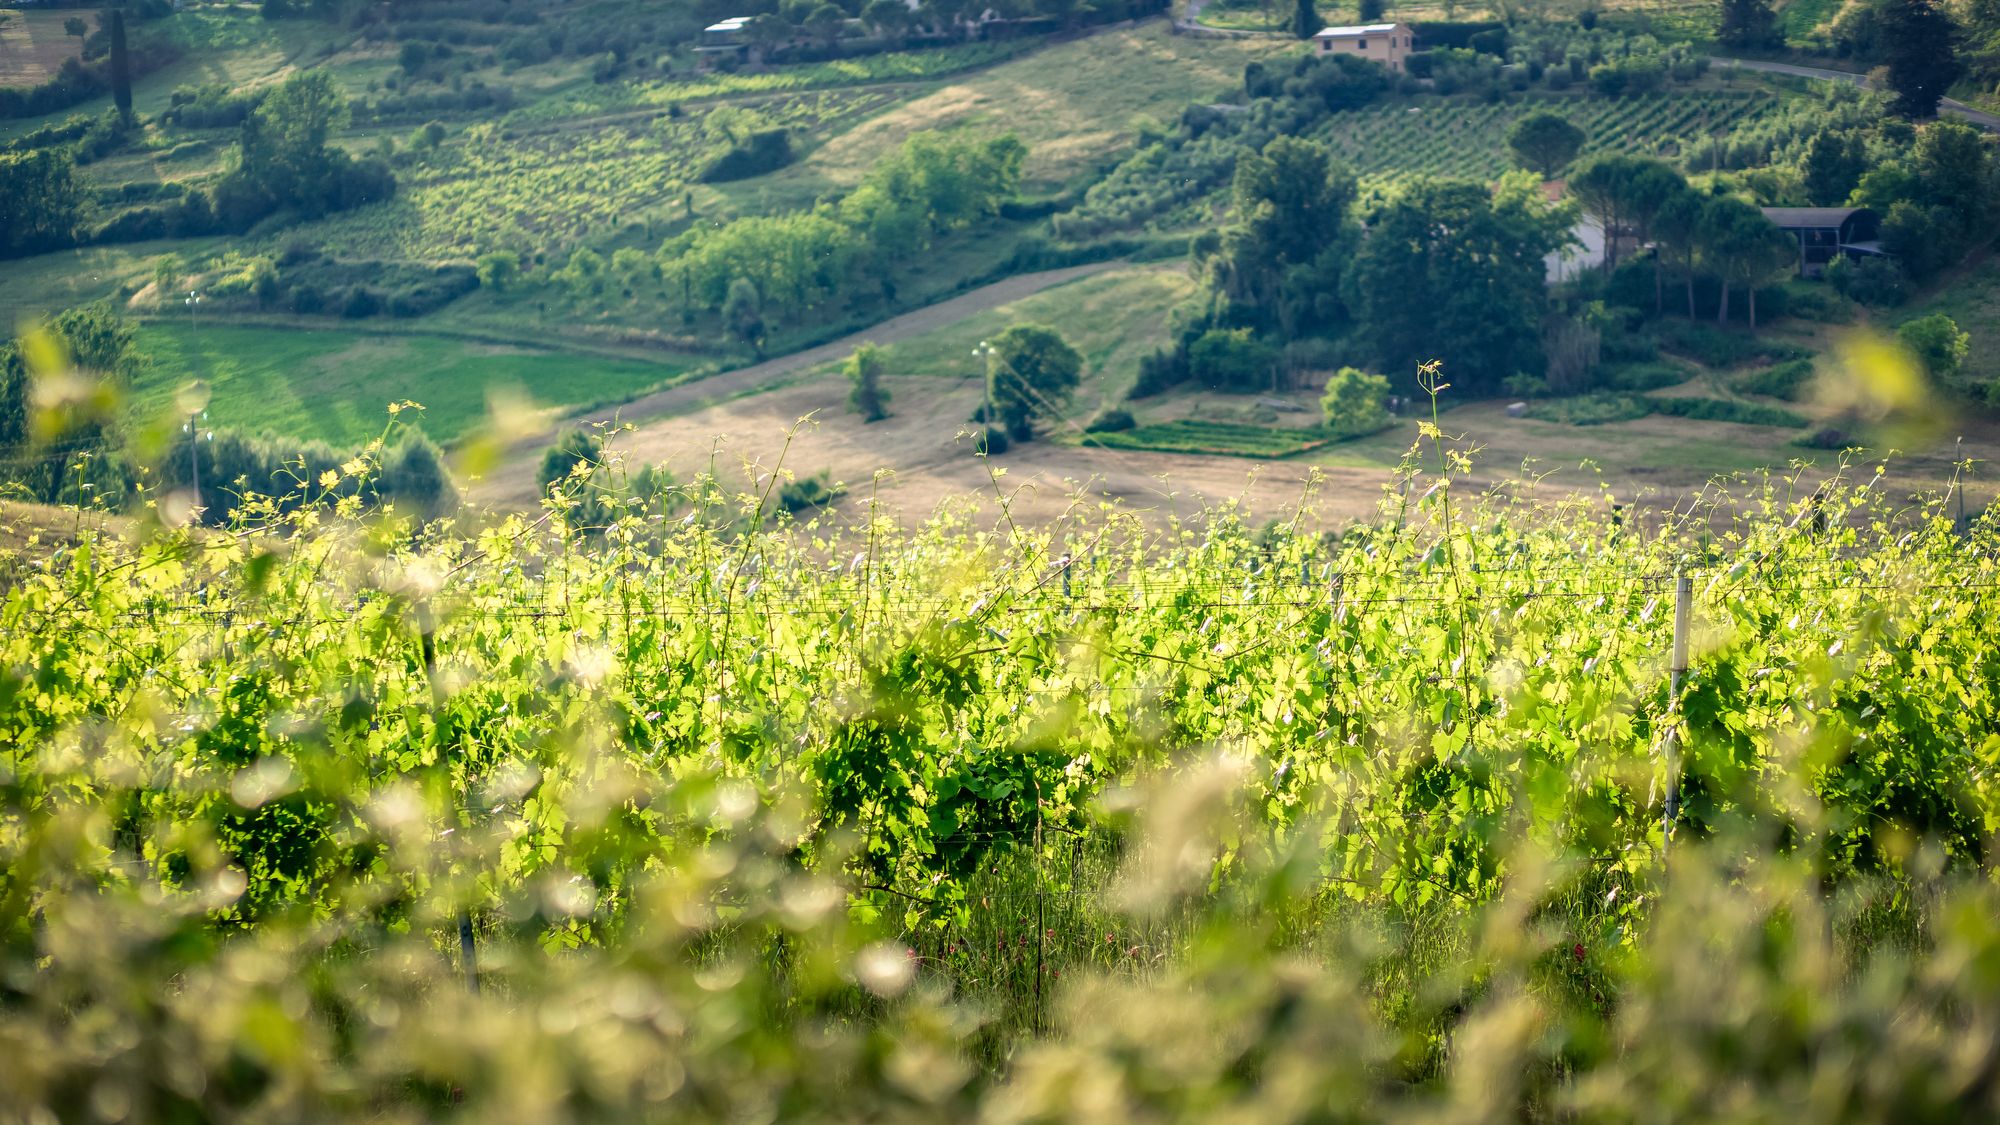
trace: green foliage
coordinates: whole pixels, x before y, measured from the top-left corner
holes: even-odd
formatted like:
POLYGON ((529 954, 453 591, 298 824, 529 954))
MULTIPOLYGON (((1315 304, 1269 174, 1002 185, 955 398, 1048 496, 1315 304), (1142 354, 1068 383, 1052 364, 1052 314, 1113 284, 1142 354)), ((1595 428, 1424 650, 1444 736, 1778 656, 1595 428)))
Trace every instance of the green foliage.
POLYGON ((1955 377, 1970 348, 1971 338, 1969 334, 1959 330, 1957 323, 1944 313, 1933 313, 1903 323, 1896 328, 1896 339, 1919 359, 1925 372, 1934 382, 1945 383, 1955 377))
POLYGON ((1807 358, 1795 358, 1764 368, 1745 371, 1733 377, 1730 382, 1732 389, 1744 394, 1763 395, 1795 402, 1803 398, 1816 374, 1815 362, 1807 358))
POLYGON ((785 481, 779 491, 779 506, 785 511, 795 515, 821 509, 830 505, 847 491, 844 486, 830 483, 826 471, 815 474, 785 481))
POLYGON ((1092 434, 1112 433, 1133 430, 1136 426, 1136 420, 1130 412, 1121 408, 1114 408, 1102 412, 1085 426, 1085 432, 1092 434))
POLYGON ((1389 424, 1386 402, 1390 391, 1389 381, 1384 377, 1363 372, 1351 367, 1344 367, 1335 373, 1326 385, 1320 404, 1326 430, 1339 437, 1348 438, 1374 433, 1389 424))
POLYGON ((1189 418, 1138 426, 1132 429, 1093 435, 1093 443, 1117 448, 1191 454, 1234 456, 1263 459, 1280 458, 1322 449, 1342 438, 1319 428, 1290 428, 1189 418))
POLYGON ((1781 46, 1783 41, 1777 25, 1776 17, 1768 0, 1722 0, 1720 21, 1716 33, 1718 41, 1731 48, 1757 50, 1781 46))
POLYGON ((1012 326, 986 342, 988 385, 987 395, 998 421, 1003 422, 1011 439, 1021 441, 1032 435, 1032 420, 1061 418, 1061 409, 1077 385, 1082 367, 1082 357, 1058 332, 1043 325, 1024 324, 1012 326))
POLYGON ((886 351, 871 343, 864 343, 857 348, 842 365, 842 372, 850 384, 849 409, 861 415, 864 422, 875 422, 888 417, 889 392, 879 384, 885 365, 886 351))
POLYGON ((1528 405, 1528 416, 1572 425, 1587 426, 1635 420, 1655 413, 1675 417, 1787 428, 1804 426, 1808 420, 1795 412, 1767 405, 1733 400, 1697 397, 1665 397, 1626 393, 1597 392, 1585 395, 1541 401, 1528 405))
POLYGON ((557 441, 546 449, 538 466, 536 476, 537 487, 545 495, 555 492, 564 485, 602 465, 604 452, 602 439, 594 432, 570 427, 559 435, 557 441))
POLYGON ((1949 14, 1934 0, 1871 0, 1878 51, 1887 64, 1887 85, 1895 92, 1897 110, 1911 119, 1934 117, 1939 101, 1965 71, 1955 52, 1956 29, 1949 14))
POLYGON ((1354 315, 1356 338, 1365 345, 1377 368, 1406 380, 1428 361, 1443 361, 1446 379, 1470 394, 1495 393, 1505 379, 1517 373, 1538 373, 1543 366, 1538 332, 1548 300, 1543 259, 1569 238, 1561 213, 1538 209, 1538 191, 1492 193, 1482 185, 1418 180, 1373 213, 1369 233, 1343 276, 1343 294, 1354 315))
POLYGON ((1506 134, 1507 145, 1521 165, 1540 174, 1544 180, 1556 178, 1580 153, 1587 138, 1584 132, 1563 115, 1547 110, 1539 110, 1518 119, 1506 134))
POLYGON ((1203 388, 1230 391, 1252 391, 1276 388, 1279 355, 1276 349, 1246 328, 1230 329, 1209 329, 1190 344, 1187 352, 1190 377, 1203 388))
POLYGON ((64 148, 41 148, 22 153, 0 152, 0 197, 8 201, 4 213, 0 213, 0 257, 19 257, 71 244, 80 220, 84 189, 76 173, 74 157, 64 148))
POLYGON ((231 1119, 1070 1120, 1087 1085, 1092 1115, 1123 1120, 1421 1118, 1445 1105, 1482 1120, 1796 1117, 1802 1091, 1854 1119, 1982 1120, 1998 1110, 1991 1085, 1964 1079, 1965 1045, 2000 1038, 2000 905, 1990 873, 1998 701, 1980 690, 1995 635, 1996 528, 1955 529, 1945 498, 1776 478, 1631 528, 1596 504, 1532 504, 1408 470, 1377 520, 1322 538, 1307 514, 1257 534, 1223 511, 1157 529, 1119 515, 1003 532, 957 512, 910 530, 883 519, 850 536, 761 519, 768 495, 733 503, 704 485, 688 520, 616 519, 579 550, 565 503, 476 532, 324 515, 251 518, 228 534, 98 535, 16 566, 0 595, 0 814, 0 956, 9 984, 0 1037, 38 1046, 9 1057, 9 1103, 58 1120, 120 1105, 231 1119), (1676 567, 1692 573, 1693 660, 1678 693, 1664 676, 1676 567))
POLYGON ((498 292, 505 291, 519 274, 520 263, 518 255, 510 251, 494 251, 481 256, 476 263, 476 274, 482 287, 498 292))

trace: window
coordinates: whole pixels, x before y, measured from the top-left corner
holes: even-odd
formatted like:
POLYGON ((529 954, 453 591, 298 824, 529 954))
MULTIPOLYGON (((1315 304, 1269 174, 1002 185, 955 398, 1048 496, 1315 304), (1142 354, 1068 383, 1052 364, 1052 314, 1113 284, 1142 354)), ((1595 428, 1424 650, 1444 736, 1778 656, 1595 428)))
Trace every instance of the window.
POLYGON ((1368 46, 1369 41, 1364 37, 1357 42, 1357 50, 1365 50, 1368 46))

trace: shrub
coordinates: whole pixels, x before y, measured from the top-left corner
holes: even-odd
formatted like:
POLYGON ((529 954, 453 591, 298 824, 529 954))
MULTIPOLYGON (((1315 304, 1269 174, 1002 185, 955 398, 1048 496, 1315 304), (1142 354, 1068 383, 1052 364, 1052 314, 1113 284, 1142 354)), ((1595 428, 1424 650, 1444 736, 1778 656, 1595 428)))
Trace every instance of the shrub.
POLYGON ((1953 319, 1942 313, 1934 313, 1905 323, 1896 329, 1897 339, 1921 361, 1927 374, 1934 380, 1945 381, 1955 376, 1969 350, 1970 335, 1960 330, 1953 319))
POLYGON ((1767 396, 1792 401, 1798 400, 1816 372, 1812 359, 1796 358, 1765 368, 1751 370, 1741 373, 1731 380, 1732 388, 1740 393, 1767 396))
POLYGON ((1644 417, 1652 411, 1649 401, 1641 395, 1598 392, 1590 394, 1531 403, 1525 412, 1530 418, 1579 426, 1588 426, 1634 420, 1644 417))
POLYGON ((779 501, 781 507, 788 513, 796 513, 825 507, 845 493, 845 487, 830 483, 826 471, 815 474, 784 483, 780 488, 779 501))
POLYGON ((1389 392, 1389 381, 1383 376, 1366 373, 1351 367, 1343 367, 1329 381, 1320 402, 1326 429, 1341 438, 1354 437, 1376 432, 1389 424, 1386 402, 1389 392))
POLYGON ((974 436, 974 452, 995 455, 1004 453, 1010 448, 1011 442, 1004 430, 992 426, 974 436))
POLYGON ((1691 374, 1688 370, 1672 363, 1657 361, 1619 365, 1606 370, 1603 379, 1605 385, 1614 390, 1633 392, 1643 392, 1677 385, 1686 381, 1691 374))
POLYGON ((1211 329, 1193 342, 1188 351, 1189 373, 1196 382, 1207 388, 1239 391, 1260 389, 1270 386, 1277 359, 1276 350, 1244 328, 1232 329, 1211 329))
POLYGON ((476 263, 475 273, 480 285, 495 291, 504 291, 518 274, 520 265, 518 255, 509 251, 495 251, 481 256, 476 263))
POLYGON ((775 171, 791 163, 794 158, 788 130, 780 128, 752 133, 742 143, 734 145, 708 164, 699 175, 701 182, 718 183, 745 179, 775 171))
POLYGON ((1792 411, 1767 405, 1709 398, 1649 398, 1651 410, 1667 415, 1691 419, 1782 427, 1799 427, 1807 424, 1807 419, 1792 411))
POLYGON ((375 315, 382 310, 382 298, 377 292, 364 286, 356 286, 347 292, 341 303, 341 316, 348 319, 360 319, 375 315))
POLYGON ((1840 294, 1866 306, 1884 308, 1900 306, 1907 298, 1908 290, 1903 272, 1892 260, 1880 257, 1866 257, 1857 262, 1842 257, 1830 264, 1825 271, 1825 280, 1840 294))
POLYGON ((1101 413, 1085 427, 1085 433, 1103 433, 1129 431, 1135 427, 1136 422, 1132 414, 1127 410, 1115 408, 1101 413))

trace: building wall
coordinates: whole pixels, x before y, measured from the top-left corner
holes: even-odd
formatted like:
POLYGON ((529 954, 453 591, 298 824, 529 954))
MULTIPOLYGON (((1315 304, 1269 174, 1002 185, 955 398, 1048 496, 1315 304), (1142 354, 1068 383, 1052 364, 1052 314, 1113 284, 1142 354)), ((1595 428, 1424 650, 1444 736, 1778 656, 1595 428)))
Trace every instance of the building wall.
POLYGON ((1397 24, 1389 32, 1342 38, 1328 38, 1316 40, 1321 55, 1345 54, 1382 63, 1393 73, 1401 74, 1404 69, 1404 60, 1413 50, 1413 33, 1406 25, 1397 24))

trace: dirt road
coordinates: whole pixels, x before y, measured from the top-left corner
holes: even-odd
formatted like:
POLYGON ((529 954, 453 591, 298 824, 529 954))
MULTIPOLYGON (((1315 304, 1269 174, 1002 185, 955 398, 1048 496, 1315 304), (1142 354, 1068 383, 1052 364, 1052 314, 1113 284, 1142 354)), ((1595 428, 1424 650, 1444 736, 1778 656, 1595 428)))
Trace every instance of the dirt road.
POLYGON ((561 425, 513 442, 501 466, 468 489, 469 501, 497 508, 526 507, 536 503, 535 470, 541 450, 553 442, 561 428, 614 419, 641 427, 621 445, 644 446, 647 423, 689 413, 780 386, 800 371, 844 357, 864 341, 886 345, 953 324, 973 315, 1017 301, 1045 289, 1121 265, 1112 261, 1014 276, 884 321, 870 328, 818 346, 645 395, 620 406, 587 412, 565 419, 561 425))

